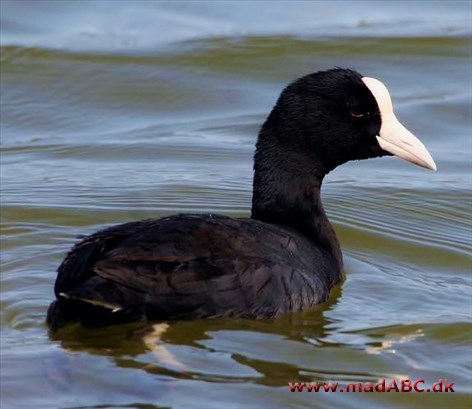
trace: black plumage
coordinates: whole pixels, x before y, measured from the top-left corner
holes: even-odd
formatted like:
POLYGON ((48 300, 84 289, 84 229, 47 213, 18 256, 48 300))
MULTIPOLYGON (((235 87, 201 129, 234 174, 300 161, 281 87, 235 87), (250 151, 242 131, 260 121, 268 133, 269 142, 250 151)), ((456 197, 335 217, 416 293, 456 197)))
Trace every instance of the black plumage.
POLYGON ((55 288, 56 299, 49 308, 47 322, 53 330, 71 321, 78 321, 87 326, 107 325, 136 320, 160 320, 225 316, 260 317, 273 317, 285 312, 304 309, 327 300, 331 287, 343 279, 342 254, 334 231, 325 214, 320 197, 321 184, 325 175, 337 166, 349 160, 388 155, 380 147, 376 139, 381 126, 381 117, 376 99, 365 85, 360 74, 352 70, 336 69, 308 75, 292 83, 284 90, 260 131, 255 153, 253 197, 251 218, 235 219, 218 215, 202 215, 184 214, 123 224, 95 233, 76 244, 59 267, 55 288))
POLYGON ((342 278, 336 260, 328 252, 313 245, 310 240, 291 230, 249 219, 236 219, 214 215, 177 215, 161 219, 133 222, 110 228, 92 235, 76 245, 60 267, 56 284, 57 304, 51 307, 49 320, 53 327, 55 322, 79 319, 83 324, 93 326, 142 319, 156 320, 182 318, 197 318, 221 316, 270 317, 289 311, 309 307, 327 299, 330 287, 342 278), (317 274, 312 274, 313 265, 317 265, 317 274))

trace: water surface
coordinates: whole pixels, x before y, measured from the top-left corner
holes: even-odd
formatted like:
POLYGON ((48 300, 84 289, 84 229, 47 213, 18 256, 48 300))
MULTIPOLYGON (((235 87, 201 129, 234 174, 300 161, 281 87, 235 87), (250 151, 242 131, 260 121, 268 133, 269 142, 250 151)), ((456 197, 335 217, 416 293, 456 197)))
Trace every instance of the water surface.
POLYGON ((370 2, 112 2, 2 1, 1 26, 1 205, 1 408, 131 407, 136 408, 261 408, 350 407, 355 408, 470 407, 472 403, 471 326, 472 310, 471 275, 471 168, 472 70, 471 59, 472 5, 468 2, 370 2), (336 66, 350 67, 385 82, 390 88, 399 118, 427 145, 439 168, 435 174, 391 157, 347 164, 326 177, 323 199, 344 250, 347 280, 334 291, 329 302, 315 309, 266 321, 229 319, 172 323, 155 352, 141 323, 91 331, 72 326, 53 339, 44 325, 45 312, 53 296, 55 269, 77 237, 115 223, 182 212, 216 212, 234 216, 248 216, 251 196, 252 158, 257 131, 284 85, 303 74, 336 66), (289 381, 376 381, 382 378, 424 379, 428 385, 442 377, 455 382, 455 394, 392 393, 289 393, 289 381))

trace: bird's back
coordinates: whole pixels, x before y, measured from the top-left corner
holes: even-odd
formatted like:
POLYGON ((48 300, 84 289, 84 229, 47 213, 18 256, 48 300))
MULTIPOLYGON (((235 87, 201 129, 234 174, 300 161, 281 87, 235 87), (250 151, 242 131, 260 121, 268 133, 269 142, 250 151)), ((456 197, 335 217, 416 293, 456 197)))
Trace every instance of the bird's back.
POLYGON ((48 322, 52 328, 58 328, 65 322, 77 320, 88 326, 105 325, 141 319, 158 320, 181 318, 198 318, 222 316, 271 317, 287 311, 306 308, 326 300, 331 287, 341 279, 332 256, 306 238, 279 226, 271 225, 252 219, 237 219, 214 215, 180 215, 166 218, 144 220, 116 226, 91 235, 75 245, 59 268, 55 288, 57 300, 51 306, 48 313, 48 322))

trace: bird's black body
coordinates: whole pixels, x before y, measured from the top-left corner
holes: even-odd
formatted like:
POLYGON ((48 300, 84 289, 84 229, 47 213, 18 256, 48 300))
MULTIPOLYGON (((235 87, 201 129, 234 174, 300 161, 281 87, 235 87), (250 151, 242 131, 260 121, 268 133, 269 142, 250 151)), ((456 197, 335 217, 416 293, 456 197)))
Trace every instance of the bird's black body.
POLYGON ((214 215, 179 215, 158 219, 133 222, 113 227, 94 234, 79 242, 70 252, 59 268, 55 289, 56 299, 49 308, 47 321, 51 328, 57 329, 68 322, 78 321, 87 326, 107 325, 136 320, 160 320, 225 316, 273 317, 285 312, 307 308, 327 300, 331 287, 343 279, 342 255, 335 233, 325 214, 320 197, 320 189, 324 176, 337 166, 349 160, 387 155, 376 140, 382 123, 378 103, 357 72, 342 68, 308 75, 294 82, 285 88, 259 134, 254 162, 254 181, 251 219, 235 219, 214 215))
POLYGON ((220 316, 272 317, 284 312, 303 309, 324 301, 328 298, 330 287, 341 279, 338 261, 325 250, 313 245, 309 240, 293 231, 250 219, 234 219, 222 216, 206 215, 178 215, 166 218, 133 222, 102 231, 90 236, 75 246, 60 267, 55 290, 58 301, 50 308, 49 321, 53 326, 56 322, 78 319, 85 325, 94 326, 140 319, 157 320, 181 318, 200 318, 220 316), (313 265, 317 265, 317 273, 313 273, 313 265))

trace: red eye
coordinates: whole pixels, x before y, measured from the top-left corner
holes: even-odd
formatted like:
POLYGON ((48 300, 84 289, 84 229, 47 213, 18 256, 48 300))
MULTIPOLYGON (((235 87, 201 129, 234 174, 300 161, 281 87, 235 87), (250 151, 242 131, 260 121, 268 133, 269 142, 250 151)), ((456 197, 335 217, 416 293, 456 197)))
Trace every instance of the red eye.
POLYGON ((359 110, 358 110, 355 108, 351 108, 349 112, 352 117, 359 118, 364 116, 364 113, 359 110))

